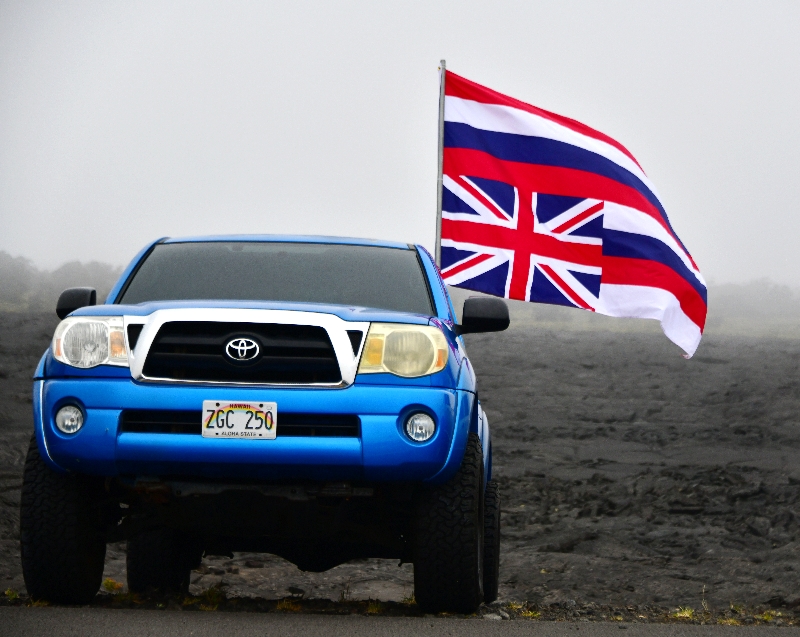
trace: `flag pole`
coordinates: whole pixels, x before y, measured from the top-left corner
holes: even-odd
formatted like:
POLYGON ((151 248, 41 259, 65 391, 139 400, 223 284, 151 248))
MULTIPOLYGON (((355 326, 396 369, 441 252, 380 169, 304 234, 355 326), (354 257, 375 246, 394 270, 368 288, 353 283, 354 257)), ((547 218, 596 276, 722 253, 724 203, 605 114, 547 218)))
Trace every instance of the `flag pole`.
POLYGON ((439 104, 438 127, 438 168, 437 191, 437 210, 436 233, 435 256, 437 266, 441 267, 441 245, 442 223, 442 200, 443 178, 443 155, 444 133, 445 88, 446 68, 445 60, 440 60, 440 83, 439 104))

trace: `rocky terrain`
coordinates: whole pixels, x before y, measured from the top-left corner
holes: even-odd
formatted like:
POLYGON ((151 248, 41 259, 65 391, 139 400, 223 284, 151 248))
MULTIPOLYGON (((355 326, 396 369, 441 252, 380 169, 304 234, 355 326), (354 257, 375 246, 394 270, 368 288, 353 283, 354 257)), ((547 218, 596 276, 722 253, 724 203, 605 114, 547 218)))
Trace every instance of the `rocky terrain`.
MULTIPOLYGON (((581 608, 606 604, 727 609, 731 603, 792 608, 800 593, 800 340, 709 333, 694 358, 686 361, 657 330, 611 331, 602 323, 582 329, 560 329, 551 322, 522 321, 505 333, 468 336, 467 347, 478 373, 481 396, 493 430, 495 474, 503 489, 501 600, 581 608)), ((30 376, 57 323, 54 313, 0 313, 0 437, 0 586, 24 593, 18 554, 19 493, 24 455, 32 427, 30 376)), ((193 576, 193 593, 223 583, 229 596, 283 599, 291 587, 314 599, 399 601, 412 595, 412 567, 381 560, 354 562, 320 574, 303 573, 278 557, 239 553, 233 559, 209 558, 193 576)), ((109 547, 105 576, 124 583, 124 545, 109 547)))

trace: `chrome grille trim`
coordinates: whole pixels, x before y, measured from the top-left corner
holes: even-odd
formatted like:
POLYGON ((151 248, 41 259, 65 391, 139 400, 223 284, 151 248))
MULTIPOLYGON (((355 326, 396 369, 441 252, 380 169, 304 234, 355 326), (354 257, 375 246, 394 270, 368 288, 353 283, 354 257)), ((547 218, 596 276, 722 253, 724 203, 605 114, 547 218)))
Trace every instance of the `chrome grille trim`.
POLYGON ((125 332, 127 341, 127 325, 143 325, 133 352, 128 346, 131 377, 140 382, 174 383, 185 385, 212 385, 297 387, 343 388, 351 385, 355 379, 364 339, 357 352, 353 353, 353 345, 347 331, 360 330, 366 335, 370 322, 353 322, 345 321, 334 314, 289 310, 273 310, 222 308, 174 308, 158 310, 147 316, 124 316, 125 332), (151 347, 160 329, 166 322, 200 322, 241 323, 254 323, 315 326, 325 329, 333 347, 341 373, 342 382, 330 383, 273 383, 184 380, 171 378, 148 377, 143 374, 143 369, 151 347))

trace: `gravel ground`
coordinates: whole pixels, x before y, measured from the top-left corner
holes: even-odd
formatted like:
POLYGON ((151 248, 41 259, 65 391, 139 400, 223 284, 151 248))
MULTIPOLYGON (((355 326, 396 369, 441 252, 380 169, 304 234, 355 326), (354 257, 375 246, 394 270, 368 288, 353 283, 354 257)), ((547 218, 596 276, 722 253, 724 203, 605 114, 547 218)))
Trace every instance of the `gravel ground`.
MULTIPOLYGON (((665 338, 651 333, 554 330, 521 325, 505 333, 467 336, 467 347, 478 374, 481 398, 492 425, 495 477, 500 481, 503 497, 502 548, 500 604, 482 610, 482 615, 553 618, 700 621, 711 617, 735 623, 793 623, 800 612, 800 410, 800 340, 752 339, 707 335, 696 356, 687 362, 665 338)), ((193 577, 191 607, 202 605, 204 591, 223 589, 217 604, 274 609, 291 587, 308 599, 291 601, 300 608, 329 612, 367 612, 370 606, 357 600, 380 599, 382 612, 407 613, 413 586, 412 567, 385 560, 359 560, 320 574, 303 573, 283 560, 269 555, 237 554, 232 558, 207 558, 193 577)), ((24 454, 32 427, 30 376, 58 320, 49 314, 0 313, 0 393, 5 415, 0 424, 0 585, 25 596, 18 555, 19 495, 24 454)), ((109 546, 105 577, 124 583, 124 545, 109 546)), ((164 604, 168 602, 132 600, 124 595, 98 595, 99 605, 164 604)))

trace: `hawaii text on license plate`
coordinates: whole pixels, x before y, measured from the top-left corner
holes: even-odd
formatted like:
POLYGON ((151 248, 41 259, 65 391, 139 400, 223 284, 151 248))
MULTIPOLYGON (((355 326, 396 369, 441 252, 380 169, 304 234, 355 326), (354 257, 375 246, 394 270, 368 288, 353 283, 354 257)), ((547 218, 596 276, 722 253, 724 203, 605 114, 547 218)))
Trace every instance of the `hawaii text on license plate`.
POLYGON ((277 422, 277 402, 236 402, 205 400, 203 404, 203 415, 202 436, 212 438, 234 438, 275 439, 277 422))

